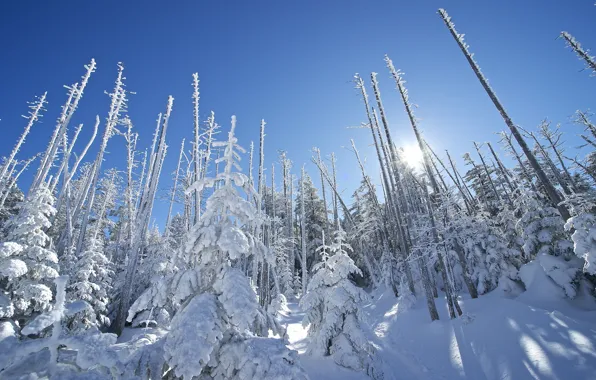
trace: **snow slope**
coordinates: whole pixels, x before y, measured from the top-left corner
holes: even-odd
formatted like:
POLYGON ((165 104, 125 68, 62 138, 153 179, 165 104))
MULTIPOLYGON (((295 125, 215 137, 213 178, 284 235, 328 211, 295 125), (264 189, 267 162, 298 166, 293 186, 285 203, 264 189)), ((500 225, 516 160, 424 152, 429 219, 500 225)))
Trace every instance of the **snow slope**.
MULTIPOLYGON (((386 378, 405 379, 467 379, 471 380, 568 379, 596 379, 596 312, 581 310, 563 300, 544 303, 557 308, 541 308, 525 303, 523 295, 518 299, 509 299, 496 291, 476 299, 459 298, 465 316, 456 320, 449 320, 446 303, 442 298, 437 299, 441 320, 431 323, 424 300, 420 300, 409 310, 400 310, 395 297, 389 292, 378 293, 366 309, 373 334, 372 338, 385 365, 386 378)), ((305 354, 307 335, 301 324, 303 314, 296 303, 290 302, 288 314, 282 317, 282 324, 287 325, 290 347, 300 353, 301 363, 312 379, 367 379, 367 375, 339 367, 329 358, 315 358, 305 354)))
POLYGON ((596 312, 578 311, 562 301, 557 305, 559 310, 547 310, 535 307, 514 299, 508 299, 495 292, 476 299, 459 299, 465 316, 453 321, 448 320, 447 306, 443 299, 437 299, 441 320, 431 323, 424 302, 420 301, 410 310, 400 313, 394 297, 386 292, 380 295, 374 304, 368 307, 375 333, 386 349, 385 360, 394 352, 401 362, 408 361, 411 374, 404 374, 401 368, 394 366, 396 377, 404 379, 468 379, 472 380, 557 379, 596 379, 596 312), (578 313, 587 318, 577 319, 578 313), (586 322, 590 316, 593 322, 586 322))

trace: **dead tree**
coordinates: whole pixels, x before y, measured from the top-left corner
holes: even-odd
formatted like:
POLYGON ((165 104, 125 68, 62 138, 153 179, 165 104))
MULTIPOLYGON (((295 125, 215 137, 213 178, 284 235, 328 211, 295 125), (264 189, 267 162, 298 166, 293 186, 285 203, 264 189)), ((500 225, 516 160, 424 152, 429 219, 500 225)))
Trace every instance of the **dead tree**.
POLYGON ((553 206, 557 208, 561 216, 565 221, 571 217, 566 205, 562 203, 562 198, 548 178, 546 174, 514 123, 504 108, 489 84, 486 78, 473 58, 468 48, 469 47, 464 41, 463 34, 459 34, 455 29, 455 26, 445 10, 440 9, 439 14, 455 40, 475 74, 500 114, 516 140, 522 149, 534 171, 541 182, 553 206))

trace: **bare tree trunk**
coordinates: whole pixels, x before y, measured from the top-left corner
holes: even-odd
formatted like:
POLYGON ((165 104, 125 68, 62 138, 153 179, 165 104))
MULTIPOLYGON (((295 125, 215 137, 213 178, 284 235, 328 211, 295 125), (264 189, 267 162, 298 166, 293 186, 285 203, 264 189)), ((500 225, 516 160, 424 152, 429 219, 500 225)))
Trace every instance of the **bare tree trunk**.
MULTIPOLYGON (((194 182, 198 181, 200 178, 200 159, 199 155, 200 133, 199 104, 200 97, 199 92, 199 80, 198 73, 193 73, 193 110, 194 132, 193 157, 194 163, 194 182)), ((194 214, 194 224, 197 224, 200 219, 201 213, 201 206, 200 191, 195 189, 194 194, 194 203, 195 207, 194 214)))
POLYGON ((567 43, 575 52, 581 60, 585 61, 586 65, 594 72, 596 72, 596 61, 594 57, 589 55, 588 51, 584 50, 579 42, 571 35, 567 32, 561 32, 560 36, 564 38, 567 43))
MULTIPOLYGON (((339 219, 337 197, 334 191, 333 202, 333 208, 334 224, 336 229, 339 228, 339 219)), ((336 164, 335 154, 332 151, 331 156, 332 171, 333 179, 333 187, 337 189, 336 164)))
MULTIPOLYGON (((401 255, 408 284, 409 290, 414 294, 415 288, 410 266, 407 260, 409 253, 407 249, 403 227, 400 218, 399 204, 394 199, 393 195, 394 191, 393 184, 394 177, 391 171, 391 161, 382 140, 377 120, 376 113, 371 113, 367 93, 362 79, 357 74, 355 77, 357 86, 361 91, 364 102, 368 120, 372 135, 381 171, 384 194, 387 201, 388 207, 394 218, 393 229, 397 230, 398 240, 394 244, 394 240, 388 236, 388 245, 396 247, 395 251, 401 255), (383 153, 385 160, 381 157, 383 153)), ((392 285, 394 292, 397 297, 397 288, 393 282, 392 285)))
MULTIPOLYGON (((401 73, 396 70, 391 60, 386 54, 385 60, 390 71, 395 81, 407 113, 409 119, 420 149, 423 155, 424 166, 429 177, 430 182, 434 192, 438 194, 440 192, 438 184, 431 169, 430 158, 418 127, 409 99, 408 92, 405 86, 401 73)), ((376 82, 376 77, 373 81, 376 82)), ((374 91, 378 93, 378 90, 374 91)))
POLYGON ((5 188, 4 184, 10 182, 6 175, 16 156, 35 122, 41 118, 41 111, 43 111, 44 104, 47 103, 45 99, 48 92, 44 92, 44 94, 33 102, 29 107, 31 110, 29 113, 28 122, 23 132, 19 138, 15 146, 7 158, 5 163, 0 170, 0 192, 5 188))
MULTIPOLYGON (((30 192, 35 191, 46 178, 53 164, 56 153, 59 145, 60 137, 65 133, 69 123, 76 110, 91 75, 95 71, 96 63, 93 58, 88 65, 85 65, 86 73, 82 78, 81 85, 76 84, 71 87, 69 91, 69 98, 67 104, 63 107, 63 111, 57 125, 47 150, 40 164, 40 167, 30 188, 30 192)), ((119 72, 117 85, 122 78, 121 73, 123 67, 119 63, 119 72)))
POLYGON ((125 108, 126 102, 126 94, 123 83, 123 66, 119 64, 119 70, 114 91, 111 95, 112 101, 101 145, 95 161, 92 175, 92 179, 89 196, 86 209, 82 219, 75 255, 78 257, 83 247, 83 243, 85 239, 86 230, 95 197, 95 193, 103 158, 107 146, 108 140, 113 136, 113 130, 119 121, 121 109, 125 108))
POLYGON ((551 170, 553 175, 561 187, 563 191, 566 195, 571 195, 572 191, 569 188, 566 183, 561 176, 558 168, 554 163, 548 153, 533 133, 529 133, 534 140, 538 149, 551 170))
POLYGON ((511 136, 504 132, 501 133, 502 138, 506 141, 507 145, 516 159, 524 176, 528 182, 534 192, 538 191, 537 190, 528 171, 523 162, 520 156, 512 143, 511 136))
MULTIPOLYGON (((439 268, 441 272, 444 285, 450 317, 452 319, 457 318, 455 310, 455 306, 459 306, 457 302, 457 298, 452 287, 451 281, 449 281, 448 276, 447 267, 439 249, 438 250, 439 243, 439 239, 432 207, 432 202, 425 184, 422 185, 425 195, 427 212, 431 226, 431 232, 435 243, 437 247, 437 253, 439 268)), ((459 315, 462 315, 461 310, 459 310, 459 315)))
MULTIPOLYGON (((322 197, 323 201, 325 210, 325 219, 327 222, 328 218, 328 208, 326 196, 325 186, 325 182, 322 174, 322 172, 320 176, 321 184, 322 197)), ((318 148, 314 148, 314 149, 317 154, 317 159, 320 165, 322 164, 320 151, 318 148)))
POLYGON ((488 146, 490 151, 497 164, 502 176, 506 182, 508 186, 511 193, 514 193, 515 189, 510 180, 511 175, 510 174, 506 167, 504 166, 499 158, 495 152, 490 142, 486 142, 487 146, 488 146))
POLYGON ((489 85, 487 80, 481 72, 468 49, 468 46, 464 43, 462 34, 458 34, 453 23, 445 10, 440 9, 439 13, 451 34, 456 41, 465 57, 493 103, 499 112, 526 156, 537 176, 543 185, 551 202, 558 210, 561 216, 565 221, 569 219, 570 215, 569 211, 565 205, 561 203, 562 199, 542 168, 515 125, 507 113, 494 92, 489 85))
MULTIPOLYGON (((71 145, 65 144, 63 148, 63 155, 62 162, 58 171, 51 182, 49 188, 52 193, 55 189, 64 171, 64 169, 70 159, 70 156, 84 124, 80 124, 75 130, 72 140, 70 144, 71 145)), ((63 136, 64 141, 67 143, 68 137, 66 133, 63 136)))
POLYGON ((428 143, 425 143, 428 149, 434 157, 439 163, 443 169, 448 175, 453 183, 458 189, 466 207, 468 214, 471 214, 473 206, 473 200, 468 199, 468 192, 465 191, 460 182, 456 172, 453 174, 449 171, 444 163, 432 149, 428 143))
POLYGON ((175 200, 180 169, 182 157, 184 151, 185 139, 182 139, 180 151, 178 161, 174 178, 174 182, 172 190, 168 212, 165 225, 165 234, 168 235, 169 233, 169 228, 173 206, 175 200))
POLYGON ((576 191, 576 185, 573 178, 564 162, 562 155, 558 148, 559 143, 561 135, 559 131, 559 126, 556 127, 556 132, 552 133, 549 127, 549 123, 543 123, 541 126, 541 133, 546 140, 547 140, 557 159, 560 164, 562 169, 566 176, 570 186, 576 191))
MULTIPOLYGON (((12 173, 10 175, 11 179, 7 186, 6 186, 0 202, 0 208, 3 207, 9 195, 11 190, 16 184, 18 180, 21 175, 28 167, 38 156, 36 155, 24 162, 23 165, 17 174, 13 176, 12 173)), ((16 165, 16 161, 14 161, 15 163, 16 165)))
POLYGON ((478 144, 475 142, 473 142, 474 145, 478 155, 479 155, 483 168, 484 171, 487 177, 493 191, 496 197, 500 202, 501 198, 501 197, 492 179, 491 174, 481 153, 478 144))
POLYGON ((301 205, 301 241, 302 257, 301 261, 302 279, 302 295, 306 294, 307 284, 308 279, 307 268, 307 259, 306 236, 306 221, 305 208, 304 201, 305 203, 304 190, 305 192, 304 186, 305 170, 303 165, 302 170, 300 183, 301 191, 301 199, 300 197, 301 205))
POLYGON ((148 172, 146 191, 142 196, 135 220, 135 233, 130 252, 129 263, 126 269, 125 279, 118 307, 116 320, 114 321, 113 328, 120 335, 124 327, 132 293, 132 286, 136 273, 140 251, 144 242, 153 205, 163 161, 166 151, 166 145, 165 140, 170 116, 173 104, 173 97, 169 96, 168 100, 167 109, 164 117, 160 135, 158 148, 151 166, 148 172))

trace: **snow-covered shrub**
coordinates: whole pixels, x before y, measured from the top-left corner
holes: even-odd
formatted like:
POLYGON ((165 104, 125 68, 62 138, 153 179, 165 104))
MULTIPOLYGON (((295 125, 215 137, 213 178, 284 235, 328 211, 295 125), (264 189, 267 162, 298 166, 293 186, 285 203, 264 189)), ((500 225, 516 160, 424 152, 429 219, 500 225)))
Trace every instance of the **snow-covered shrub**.
POLYGON ((583 267, 584 272, 594 275, 596 274, 596 217, 590 213, 584 213, 570 218, 565 225, 566 230, 574 230, 571 238, 574 244, 574 251, 575 255, 585 260, 583 267))
POLYGON ((351 247, 344 242, 345 235, 344 231, 337 231, 334 243, 329 248, 333 255, 328 258, 323 253, 324 261, 314 267, 315 272, 309 283, 307 292, 300 301, 301 306, 305 311, 303 325, 308 328, 308 334, 310 341, 307 351, 311 355, 324 356, 331 355, 337 364, 356 370, 366 370, 371 362, 372 347, 362 331, 362 322, 361 303, 368 299, 366 293, 354 285, 348 277, 352 273, 361 273, 347 253, 351 247))
POLYGON ((131 351, 129 355, 124 359, 124 363, 119 372, 120 379, 136 379, 140 380, 161 379, 167 369, 167 365, 165 364, 164 349, 165 339, 154 334, 140 334, 128 342, 128 346, 131 351))
POLYGON ((118 363, 118 358, 116 354, 110 347, 116 343, 116 334, 104 334, 95 329, 86 330, 83 334, 65 336, 62 332, 62 319, 67 309, 65 305, 65 290, 68 277, 62 276, 55 279, 56 287, 56 303, 50 312, 40 314, 26 325, 21 331, 23 335, 40 335, 51 327, 51 335, 47 338, 31 340, 20 342, 13 341, 12 351, 9 359, 4 361, 0 374, 0 378, 18 376, 48 377, 57 379, 68 378, 76 378, 107 379, 112 378, 111 372, 118 363), (64 347, 77 353, 74 362, 76 366, 60 360, 59 351, 64 347), (38 365, 29 366, 32 361, 38 365), (45 354, 49 351, 49 357, 45 354))
POLYGON ((203 373, 207 366, 215 367, 217 360, 217 353, 221 346, 221 342, 224 337, 225 327, 221 310, 214 295, 206 293, 194 297, 183 310, 173 318, 170 333, 166 336, 164 348, 165 359, 174 372, 176 376, 190 379, 203 373))
POLYGON ((274 315, 278 315, 279 312, 286 312, 289 310, 287 304, 287 300, 285 296, 281 293, 279 293, 273 298, 271 302, 268 306, 268 310, 269 314, 274 315))
POLYGON ((579 282, 578 276, 580 269, 575 260, 567 261, 562 258, 543 253, 536 257, 536 259, 522 267, 519 272, 519 276, 526 288, 527 294, 539 298, 547 297, 552 298, 573 298, 576 296, 579 282))
MULTIPOLYGON (((473 216, 458 214, 453 217, 448 224, 446 234, 456 240, 463 250, 468 274, 476 287, 479 294, 484 294, 497 288, 499 279, 507 275, 512 279, 517 277, 517 269, 521 263, 521 253, 515 249, 510 247, 508 241, 502 235, 494 221, 488 214, 480 213, 473 216)), ((461 271, 461 262, 454 251, 453 255, 461 271)), ((455 281, 462 282, 458 275, 455 281)))
POLYGON ((518 229, 524 242, 523 249, 526 261, 532 260, 540 254, 545 253, 555 256, 569 256, 573 248, 572 242, 568 240, 561 217, 556 209, 537 199, 536 194, 529 191, 522 191, 517 203, 519 205, 518 212, 522 215, 517 224, 518 229))
POLYGON ((217 364, 213 371, 213 379, 242 379, 269 380, 286 379, 307 380, 309 376, 299 367, 297 353, 286 348, 283 341, 277 339, 258 337, 244 337, 240 336, 224 345, 220 351, 217 364))

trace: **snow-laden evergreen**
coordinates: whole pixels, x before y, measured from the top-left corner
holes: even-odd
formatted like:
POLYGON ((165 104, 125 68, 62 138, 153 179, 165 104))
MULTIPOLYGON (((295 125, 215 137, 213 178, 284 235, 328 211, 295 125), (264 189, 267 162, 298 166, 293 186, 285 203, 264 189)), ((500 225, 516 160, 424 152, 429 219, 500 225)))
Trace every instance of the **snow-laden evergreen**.
MULTIPOLYGON (((247 277, 238 267, 242 259, 255 255, 272 262, 263 243, 257 240, 250 230, 259 224, 259 216, 255 207, 238 193, 235 187, 242 187, 249 193, 254 191, 246 176, 238 171, 239 152, 243 152, 234 135, 236 120, 232 117, 232 125, 227 142, 215 143, 214 146, 224 146, 224 155, 217 160, 224 164, 224 170, 215 177, 197 181, 187 192, 198 191, 221 184, 208 199, 200 221, 192 228, 185 244, 183 264, 189 273, 195 273, 191 282, 181 289, 185 293, 175 293, 177 300, 181 302, 171 322, 170 331, 165 338, 164 353, 167 363, 175 375, 187 378, 195 376, 210 376, 216 379, 240 378, 247 379, 278 378, 301 379, 305 376, 290 352, 283 353, 287 350, 274 339, 257 337, 258 333, 266 332, 270 319, 257 301, 256 294, 247 277), (285 364, 271 361, 280 355, 285 358, 285 364), (259 350, 250 349, 255 343, 263 347, 259 350)), ((139 310, 163 306, 164 299, 159 297, 161 289, 172 284, 167 276, 148 290, 132 305, 128 320, 139 310)), ((182 278, 176 284, 189 280, 182 278)))
POLYGON ((42 186, 20 204, 18 214, 9 220, 6 225, 7 232, 6 240, 2 245, 0 263, 0 274, 4 279, 3 291, 8 294, 14 308, 14 314, 16 318, 29 317, 34 313, 49 310, 53 299, 52 286, 53 279, 59 276, 58 258, 55 252, 50 248, 50 239, 45 231, 51 226, 50 219, 55 213, 54 198, 46 187, 42 186))
POLYGON ((352 274, 361 274, 360 270, 355 266, 352 259, 347 255, 351 247, 345 240, 345 232, 338 230, 335 235, 334 241, 329 247, 329 258, 326 252, 323 253, 323 261, 314 267, 314 273, 308 286, 307 293, 301 300, 301 305, 306 313, 302 324, 308 327, 308 335, 310 339, 308 351, 311 355, 325 356, 330 355, 337 364, 356 370, 364 370, 371 374, 376 373, 371 357, 374 351, 367 338, 364 328, 360 306, 367 298, 367 294, 354 285, 348 277, 352 274))

